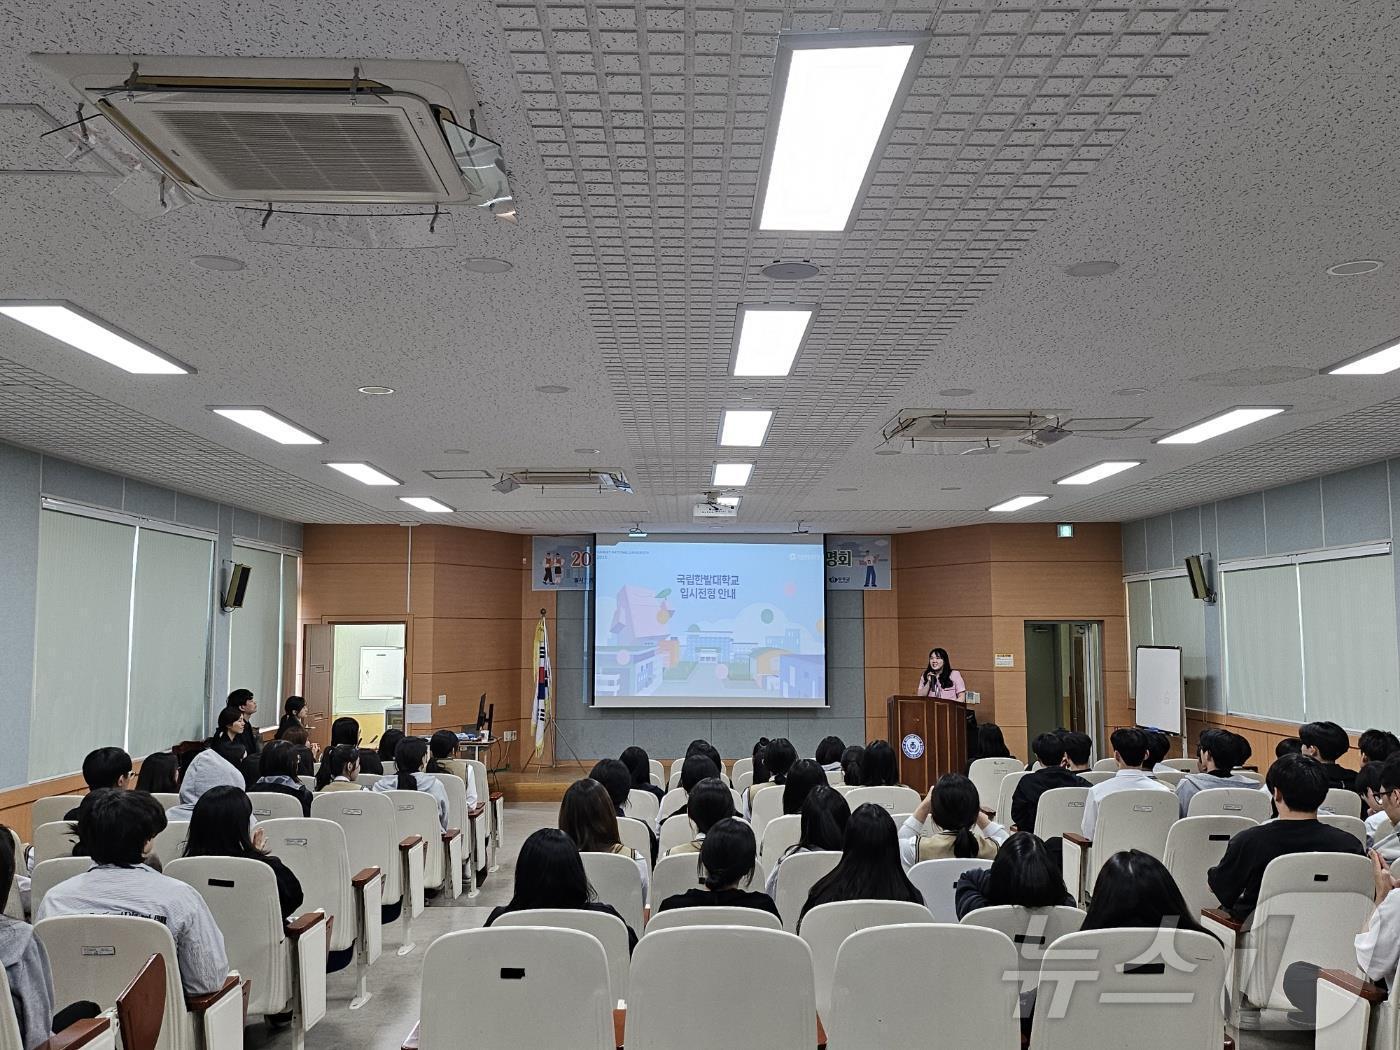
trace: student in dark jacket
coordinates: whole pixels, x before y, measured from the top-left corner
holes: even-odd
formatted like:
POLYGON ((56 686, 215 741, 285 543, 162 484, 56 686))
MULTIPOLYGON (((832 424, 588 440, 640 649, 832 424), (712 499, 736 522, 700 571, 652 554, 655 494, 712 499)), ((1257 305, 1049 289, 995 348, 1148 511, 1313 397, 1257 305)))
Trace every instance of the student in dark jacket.
MULTIPOLYGON (((252 691, 247 689, 236 689, 229 694, 226 703, 226 709, 232 712, 236 712, 242 716, 242 724, 238 729, 235 739, 243 745, 248 755, 255 755, 261 750, 262 744, 261 733, 251 720, 259 707, 252 691)), ((224 728, 221 720, 220 729, 224 728)))
POLYGON ((706 906, 745 907, 765 911, 777 917, 778 913, 774 900, 765 893, 741 889, 740 885, 751 879, 755 871, 757 849, 752 827, 740 819, 731 817, 718 822, 710 828, 701 846, 699 860, 704 888, 693 888, 681 894, 671 896, 661 902, 658 911, 662 912, 678 908, 706 906))
POLYGON ((275 875, 281 912, 284 920, 296 914, 303 904, 303 889, 295 874, 278 858, 267 852, 264 832, 260 829, 250 835, 252 820, 252 805, 246 793, 233 786, 217 786, 204 793, 194 807, 190 820, 184 857, 228 857, 253 859, 268 865, 275 875))
POLYGON ((298 757, 296 747, 286 740, 270 742, 264 749, 259 760, 259 777, 249 790, 259 792, 269 792, 285 794, 295 798, 301 803, 304 816, 309 816, 314 794, 298 780, 298 757))
POLYGON ((1337 760, 1350 750, 1349 739, 1344 729, 1334 722, 1320 721, 1303 724, 1298 731, 1302 754, 1316 759, 1322 764, 1327 780, 1327 787, 1354 790, 1355 771, 1339 765, 1337 760))
POLYGON ((1316 812, 1325 799, 1328 788, 1326 768, 1315 759, 1302 755, 1286 755, 1275 762, 1267 774, 1266 787, 1273 797, 1279 818, 1240 832, 1230 841, 1220 863, 1207 872, 1209 887, 1226 910, 1238 921, 1246 920, 1257 905, 1259 892, 1265 870, 1271 861, 1281 856, 1307 852, 1333 852, 1365 855, 1364 847, 1351 834, 1318 821, 1316 812))
MULTIPOLYGON (((1031 749, 1044 768, 1031 772, 1020 778, 1011 800, 1010 822, 1020 831, 1033 832, 1040 798, 1046 791, 1063 787, 1089 787, 1090 783, 1069 769, 1064 737, 1056 733, 1043 733, 1034 738, 1031 749)), ((997 819, 1004 821, 1007 815, 997 813, 997 819)))
MULTIPOLYGON (((610 905, 596 901, 594 892, 587 879, 579 851, 567 834, 557 829, 547 828, 532 833, 522 845, 516 863, 513 895, 509 903, 495 908, 486 919, 484 926, 490 927, 500 916, 513 912, 538 909, 566 909, 595 911, 621 917, 610 905)), ((637 935, 628 926, 629 951, 637 945, 637 935)))
MULTIPOLYGON (((103 747, 90 752, 85 758, 82 765, 83 779, 89 791, 110 788, 130 790, 137 779, 133 773, 133 763, 128 753, 119 747, 103 747)), ((76 806, 62 818, 67 821, 75 821, 79 814, 76 806)))
POLYGON ((1060 905, 1073 906, 1074 900, 1066 893, 1060 866, 1051 856, 1042 842, 1029 832, 1022 831, 1014 834, 1003 843, 989 869, 970 869, 961 875, 955 884, 955 908, 959 919, 980 908, 1004 905, 1016 905, 1029 908, 1040 908, 1060 905))
POLYGON ((297 776, 316 776, 316 759, 318 749, 309 744, 309 733, 304 727, 294 726, 286 730, 281 739, 294 747, 297 758, 297 776))

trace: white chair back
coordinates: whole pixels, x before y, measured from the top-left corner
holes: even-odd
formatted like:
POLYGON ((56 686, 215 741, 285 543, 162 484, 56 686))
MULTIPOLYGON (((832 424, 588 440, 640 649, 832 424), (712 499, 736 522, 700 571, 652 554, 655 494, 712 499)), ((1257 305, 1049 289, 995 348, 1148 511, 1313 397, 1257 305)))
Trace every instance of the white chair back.
POLYGON ((274 792, 264 792, 250 791, 247 796, 252 804, 252 815, 260 824, 267 820, 283 818, 302 818, 303 812, 301 801, 290 795, 274 792))
POLYGON ((1323 823, 1347 832, 1353 836, 1364 847, 1367 843, 1367 829, 1364 821, 1357 817, 1335 814, 1319 814, 1319 820, 1323 823))
POLYGON ((669 790, 660 801, 658 809, 658 820, 663 823, 672 815, 685 810, 688 800, 688 795, 678 787, 669 790))
POLYGON ((575 929, 497 926, 459 931, 436 938, 427 949, 422 968, 420 1050, 456 1050, 464 1045, 463 1018, 469 1018, 471 1044, 487 1047, 576 1047, 580 1050, 614 1050, 613 1006, 606 950, 596 936, 575 929))
POLYGON ((670 849, 693 840, 698 831, 693 823, 685 813, 678 813, 662 823, 660 829, 658 851, 659 857, 663 857, 670 849))
POLYGON ((1272 818, 1272 800, 1268 792, 1256 788, 1240 787, 1207 788, 1197 792, 1188 803, 1187 816, 1230 816, 1247 818, 1257 823, 1261 823, 1272 818))
POLYGON ((1107 771, 1111 773, 1116 772, 1119 767, 1117 761, 1111 757, 1098 759, 1092 766, 1092 771, 1097 772, 1107 771))
POLYGON ((930 1046, 1014 1050, 1020 1046, 1020 1029, 1016 1019, 1017 985, 1005 977, 1016 969, 1016 950, 1006 936, 994 930, 931 923, 876 927, 852 932, 841 944, 836 956, 829 1007, 823 1016, 828 1050, 926 1050, 930 1046), (935 994, 910 994, 907 977, 917 973, 920 986, 936 990, 935 994))
POLYGON ((783 785, 767 785, 750 794, 750 822, 757 840, 761 841, 764 830, 769 821, 783 814, 783 800, 784 790, 783 785))
MULTIPOLYGON (((997 930, 1010 940, 1018 955, 1019 991, 1023 996, 1035 989, 1044 955, 1051 945, 1062 936, 1079 931, 1087 914, 1076 907, 1060 906, 1033 908, 1018 906, 990 906, 976 909, 962 918, 961 925, 997 930)), ((1030 999, 1024 998, 1019 1001, 1029 1005, 1030 999)), ((1023 1011, 1021 1016, 1029 1016, 1029 1011, 1023 1011)))
POLYGON ((748 926, 781 931, 782 925, 777 916, 757 908, 716 906, 712 907, 684 907, 653 914, 647 923, 646 934, 650 935, 661 930, 692 926, 748 926))
POLYGON ((844 776, 844 772, 839 769, 834 770, 826 770, 827 784, 833 787, 845 785, 844 776))
POLYGON ((1224 1024, 1220 993, 1226 979, 1225 948, 1213 937, 1201 932, 1153 928, 1094 930, 1068 934, 1055 943, 1042 962, 1030 1050, 1073 1050, 1124 1045, 1126 1032, 1135 1050, 1219 1050, 1224 1024))
MULTIPOLYGON (((383 877, 383 903, 390 905, 401 900, 403 892, 398 846, 399 840, 394 805, 385 794, 371 791, 317 794, 312 806, 312 819, 331 820, 343 829, 348 856, 348 869, 353 874, 369 867, 379 867, 383 877)), ((339 937, 334 937, 332 944, 339 943, 339 937)))
POLYGON ((443 786, 448 798, 448 827, 463 830, 467 827, 467 800, 465 780, 458 772, 432 774, 443 786))
POLYGON ((753 781, 753 772, 751 768, 742 772, 735 774, 733 781, 733 787, 737 792, 741 793, 752 785, 753 781))
POLYGON ((789 848, 797 844, 800 838, 801 826, 801 815, 783 815, 770 820, 764 830, 760 843, 758 854, 758 862, 764 874, 770 873, 777 859, 789 848))
POLYGON ((1362 813, 1361 798, 1356 792, 1349 789, 1339 788, 1332 788, 1328 790, 1326 798, 1321 809, 1336 815, 1360 818, 1362 813))
POLYGON ((1092 786, 1112 778, 1116 775, 1116 762, 1113 769, 1100 769, 1096 768, 1092 770, 1081 772, 1078 775, 1092 786))
POLYGON ((813 886, 836 866, 842 855, 839 851, 811 851, 794 854, 786 858, 779 867, 775 899, 783 924, 783 928, 789 932, 797 932, 799 918, 813 886))
POLYGON ((1163 764, 1171 767, 1184 773, 1192 773, 1197 772, 1199 768, 1199 764, 1197 760, 1192 758, 1168 758, 1163 760, 1163 764))
POLYGON ((1094 881, 1106 860, 1115 853, 1138 848, 1159 860, 1164 856, 1166 839, 1172 824, 1180 818, 1179 801, 1174 791, 1142 789, 1132 789, 1111 793, 1100 800, 1096 825, 1087 871, 1086 886, 1092 891, 1094 881))
MULTIPOLYGON (((1203 909, 1218 907, 1218 900, 1208 885, 1207 872, 1220 862, 1231 839, 1240 832, 1254 826, 1257 822, 1241 816, 1211 815, 1182 817, 1172 825, 1168 833, 1163 860, 1186 901, 1192 915, 1198 916, 1203 909)), ((1224 789, 1213 789, 1200 795, 1223 793, 1224 789)))
POLYGON ((1066 832, 1081 833, 1085 807, 1089 788, 1069 786, 1048 790, 1040 796, 1037 805, 1034 834, 1044 842, 1053 837, 1063 836, 1066 832))
POLYGON ((358 869, 351 869, 346 833, 341 825, 329 819, 296 817, 274 819, 261 825, 267 839, 267 849, 291 870, 301 884, 303 892, 302 911, 322 910, 331 920, 330 950, 341 951, 354 945, 360 932, 350 882, 358 869))
POLYGON ((996 820, 1009 828, 1012 824, 1012 799, 1017 786, 1023 777, 1028 773, 1024 770, 1020 770, 1002 776, 994 811, 996 820))
POLYGON ((171 821, 156 837, 150 850, 164 865, 183 856, 188 835, 189 821, 171 821))
POLYGON ((653 793, 643 790, 634 788, 630 790, 628 800, 624 808, 625 815, 636 818, 650 824, 654 824, 658 818, 660 801, 653 793))
POLYGON ((658 862, 652 874, 651 893, 653 914, 667 898, 686 892, 701 885, 697 852, 667 857, 663 856, 658 862))
POLYGON ((957 923, 954 886, 964 872, 975 869, 987 869, 991 867, 992 860, 974 858, 968 859, 946 858, 918 862, 909 869, 908 876, 923 896, 926 907, 936 922, 957 923))
POLYGON ((1185 775, 1182 771, 1174 769, 1168 770, 1155 770, 1152 775, 1155 779, 1164 784, 1175 789, 1185 775))
POLYGON ((611 905, 636 934, 644 928, 644 900, 641 879, 638 867, 631 857, 613 853, 583 852, 581 855, 586 875, 599 901, 611 905))
POLYGON ((1265 775, 1255 770, 1235 769, 1234 775, 1246 778, 1262 785, 1266 779, 1265 775))
POLYGON ((493 923, 493 927, 545 927, 578 931, 595 937, 603 947, 607 962, 611 1000, 626 1000, 630 965, 630 943, 627 926, 620 918, 606 913, 584 909, 533 909, 504 913, 493 923))
POLYGON ((51 859, 38 863, 31 874, 30 905, 30 914, 37 914, 40 905, 47 892, 55 886, 86 871, 93 865, 90 857, 74 857, 70 856, 51 859))
POLYGON ((630 817, 618 817, 617 821, 619 830, 620 841, 650 862, 651 852, 651 838, 649 826, 642 820, 630 817))
MULTIPOLYGON (((857 786, 845 794, 846 803, 852 812, 861 805, 869 803, 880 805, 892 814, 902 812, 911 812, 917 808, 922 800, 917 791, 904 785, 893 785, 889 786, 857 786)), ((995 798, 990 804, 995 805, 995 798)))
POLYGON ((65 815, 80 805, 84 796, 73 794, 42 797, 34 801, 31 807, 31 826, 35 828, 48 823, 62 821, 65 815))
POLYGON ((801 921, 800 935, 811 949, 817 1012, 824 1019, 830 1015, 832 987, 837 954, 843 942, 852 934, 872 927, 927 923, 934 922, 928 910, 919 904, 903 901, 871 900, 829 902, 812 908, 801 921))
POLYGON ((730 774, 736 781, 739 776, 744 773, 752 774, 754 762, 752 757, 743 757, 735 760, 731 765, 730 774))
POLYGON ((303 787, 310 791, 315 791, 316 787, 316 779, 314 775, 298 775, 297 779, 303 787))
POLYGON ((1016 758, 982 758, 973 761, 969 768, 968 775, 978 790, 980 805, 984 808, 995 808, 999 797, 1001 781, 1005 776, 1023 770, 1026 765, 1016 758))
POLYGON ((811 952, 803 940, 786 932, 750 927, 685 926, 643 937, 633 956, 625 1040, 627 1050, 712 1050, 716 1047, 763 1047, 775 1050, 806 1050, 816 1043, 816 1015, 811 952))
POLYGON ((661 762, 654 759, 649 759, 649 779, 652 784, 665 790, 666 785, 666 772, 661 762))
POLYGON ((34 828, 32 845, 36 863, 58 858, 72 856, 72 849, 77 840, 75 823, 59 820, 38 825, 34 828))
POLYGON ((181 804, 178 792, 154 792, 150 794, 161 806, 165 811, 181 804))
POLYGON ((415 835, 421 836, 427 845, 427 851, 424 867, 424 885, 426 889, 438 889, 444 886, 444 874, 442 829, 436 800, 427 792, 413 790, 407 791, 391 790, 383 793, 394 804, 397 833, 400 839, 415 835))

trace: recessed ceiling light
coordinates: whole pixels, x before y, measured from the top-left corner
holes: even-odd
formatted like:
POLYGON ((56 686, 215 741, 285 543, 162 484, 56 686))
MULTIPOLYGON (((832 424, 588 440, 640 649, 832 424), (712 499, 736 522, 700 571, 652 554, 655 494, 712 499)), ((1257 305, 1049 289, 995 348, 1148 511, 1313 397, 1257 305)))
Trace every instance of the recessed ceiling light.
POLYGON ((801 281, 813 278, 820 273, 819 267, 807 261, 777 261, 761 268, 761 275, 773 280, 791 282, 801 281))
POLYGON ((758 447, 762 445, 774 414, 772 410, 742 410, 726 409, 723 413, 719 439, 719 446, 742 447, 758 447))
POLYGON ((969 388, 958 388, 954 387, 938 391, 939 395, 945 397, 963 397, 973 395, 975 391, 969 388))
POLYGON ((740 505, 741 497, 737 496, 721 496, 716 499, 717 504, 721 506, 736 508, 740 505))
POLYGON ((362 462, 327 462, 325 465, 367 485, 378 486, 398 486, 401 482, 368 463, 362 462))
POLYGON ((209 406, 211 411, 276 442, 286 445, 317 445, 325 443, 323 439, 290 422, 285 418, 263 407, 231 407, 209 406))
POLYGON ((1383 264, 1380 260, 1363 259, 1344 262, 1329 266, 1326 271, 1328 275, 1341 277, 1367 275, 1375 272, 1382 268, 1383 264))
POLYGON ((562 385, 538 385, 533 388, 538 392, 546 394, 555 395, 563 394, 568 392, 570 388, 562 385))
POLYGON ((827 34, 811 34, 814 46, 799 46, 803 37, 779 38, 779 57, 775 80, 778 118, 762 192, 760 229, 790 231, 844 231, 874 158, 874 154, 915 52, 915 44, 881 36, 890 43, 835 47, 827 34))
POLYGON ((399 497, 400 501, 428 513, 454 513, 454 508, 430 497, 399 497))
POLYGON ((1237 407, 1192 425, 1182 430, 1156 440, 1160 444, 1196 444, 1252 424, 1285 411, 1285 407, 1237 407))
POLYGON ((359 393, 367 395, 389 395, 395 393, 395 389, 391 387, 378 385, 368 385, 357 387, 359 393))
POLYGON ((488 257, 477 257, 467 259, 459 264, 461 268, 471 272, 483 274, 497 274, 510 271, 513 267, 512 263, 504 259, 488 257))
POLYGON ((194 373, 192 368, 135 339, 103 321, 67 303, 11 303, 0 304, 0 313, 69 345, 133 374, 154 375, 177 375, 194 373))
POLYGON ((1400 368, 1400 340, 1372 350, 1360 356, 1326 370, 1328 375, 1375 375, 1386 374, 1400 368))
POLYGON ((1113 390, 1112 394, 1116 396, 1131 397, 1141 396, 1147 393, 1147 389, 1142 387, 1126 387, 1113 390))
POLYGON ((1061 485, 1089 485, 1141 465, 1141 461, 1104 461, 1060 479, 1055 483, 1061 485))
POLYGON ((465 455, 470 454, 469 450, 461 448, 449 448, 444 450, 444 454, 459 455, 465 455))
POLYGON ((596 448, 586 448, 580 447, 573 450, 575 454, 584 455, 593 455, 600 454, 600 450, 596 448))
POLYGON ((1075 264, 1065 267, 1064 271, 1067 275, 1077 277, 1098 277, 1108 275, 1117 271, 1121 266, 1118 262, 1107 260, 1093 260, 1075 264))
POLYGON ((1020 510, 1048 499, 1047 495, 1021 495, 988 508, 988 512, 1008 513, 1020 510))
POLYGON ((875 450, 875 455, 882 456, 896 456, 900 454, 900 450, 893 448, 880 448, 875 450))
POLYGON ((741 487, 747 484, 753 471, 754 463, 716 463, 713 468, 712 485, 726 487, 741 487))
POLYGON ((200 255, 190 259, 193 264, 209 270, 227 272, 241 271, 248 265, 242 260, 231 256, 211 255, 200 255))
POLYGON ((744 305, 739 308, 738 329, 731 370, 733 376, 785 376, 790 373, 814 313, 813 308, 769 307, 744 305))

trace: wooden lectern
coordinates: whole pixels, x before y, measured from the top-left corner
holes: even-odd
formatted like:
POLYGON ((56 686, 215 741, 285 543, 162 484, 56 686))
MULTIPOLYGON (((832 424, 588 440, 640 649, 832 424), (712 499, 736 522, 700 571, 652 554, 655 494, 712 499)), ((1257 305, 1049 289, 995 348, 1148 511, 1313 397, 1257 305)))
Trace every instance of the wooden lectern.
POLYGON ((910 695, 892 695, 887 699, 890 742, 897 752, 900 782, 924 793, 942 774, 966 772, 968 742, 966 704, 962 701, 910 695))

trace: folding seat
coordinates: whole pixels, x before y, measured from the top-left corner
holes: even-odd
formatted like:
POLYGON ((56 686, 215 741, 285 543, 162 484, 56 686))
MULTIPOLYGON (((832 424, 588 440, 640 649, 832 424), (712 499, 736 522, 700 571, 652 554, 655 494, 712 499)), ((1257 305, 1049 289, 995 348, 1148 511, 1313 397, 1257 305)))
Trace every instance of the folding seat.
POLYGON ((1181 770, 1157 770, 1153 772, 1153 778, 1166 785, 1175 789, 1186 774, 1181 770))
POLYGON ((34 829, 32 844, 35 862, 39 863, 48 860, 72 855, 72 849, 77 840, 76 829, 73 823, 59 820, 37 825, 34 829))
POLYGON ((1314 1050, 1400 1050, 1400 1011, 1396 997, 1388 995, 1387 990, 1358 976, 1350 969, 1323 969, 1319 975, 1317 989, 1317 1006, 1314 1050))
POLYGON ((165 811, 181 804, 178 792, 154 792, 150 794, 165 811))
POLYGON ((769 785, 762 787, 750 796, 750 822, 757 840, 761 841, 767 822, 783 814, 783 785, 769 785))
POLYGON ((296 875, 303 889, 303 910, 321 910, 330 918, 328 971, 336 972, 348 966, 353 958, 356 969, 357 991, 349 1006, 355 1010, 369 1000, 368 972, 382 952, 382 904, 384 873, 376 866, 352 869, 346 832, 341 825, 329 819, 296 817, 273 820, 263 825, 269 851, 280 860, 296 875))
MULTIPOLYGON (((491 928, 521 927, 540 927, 575 930, 595 937, 603 947, 607 961, 611 1001, 615 1003, 626 999, 630 964, 630 943, 626 924, 618 917, 601 912, 582 909, 532 909, 505 913, 498 918, 491 928)), ((641 936, 642 930, 633 930, 634 935, 641 936)))
POLYGON ((754 908, 738 907, 707 906, 678 908, 651 915, 646 928, 647 935, 663 930, 686 926, 748 926, 781 931, 782 926, 778 918, 769 912, 754 908))
MULTIPOLYGON (((1192 914, 1197 915, 1205 909, 1218 906, 1218 900, 1208 885, 1207 872, 1221 861, 1231 838, 1256 824, 1244 816, 1191 816, 1180 819, 1173 824, 1168 834, 1163 862, 1175 880, 1192 914)), ((1200 794, 1222 793, 1227 789, 1213 789, 1200 794)))
POLYGON ((267 820, 282 818, 299 818, 304 815, 300 800, 290 795, 276 792, 266 792, 250 791, 247 796, 252 804, 252 815, 260 823, 267 820))
POLYGON ((252 858, 199 857, 176 859, 165 866, 165 874, 194 888, 203 897, 222 933, 230 967, 248 982, 247 1013, 264 1015, 290 1013, 293 1050, 304 1050, 306 1034, 326 1013, 327 928, 325 911, 305 910, 297 918, 282 920, 275 875, 270 866, 252 858))
POLYGON ((908 870, 908 877, 923 896, 925 905, 934 921, 949 923, 957 923, 954 886, 963 873, 975 869, 990 869, 992 860, 973 858, 945 858, 918 862, 908 870))
POLYGON ((137 975, 116 998, 115 1012, 122 1050, 157 1050, 166 1002, 166 976, 164 959, 159 955, 152 955, 137 975))
POLYGON ((817 1012, 824 1019, 829 1016, 836 958, 843 941, 853 933, 874 927, 913 924, 930 924, 934 921, 927 908, 913 902, 880 900, 859 900, 828 903, 812 908, 801 921, 799 934, 811 950, 817 1012))
POLYGON ((1027 773, 1023 769, 1002 776, 994 809, 995 820, 1009 828, 1012 826, 1012 799, 1016 788, 1020 781, 1027 773))
POLYGON ((834 787, 844 785, 844 774, 842 770, 838 769, 836 770, 826 770, 827 784, 834 787))
POLYGON ((750 768, 742 772, 735 774, 733 781, 733 788, 742 795, 743 791, 751 786, 753 782, 753 770, 750 768))
POLYGON ((1120 768, 1116 759, 1111 757, 1098 759, 1092 766, 1092 771, 1097 772, 1105 772, 1114 773, 1120 768))
POLYGON ((691 841, 698 832, 694 824, 684 812, 674 815, 662 823, 660 827, 658 851, 658 859, 663 858, 668 850, 691 841))
POLYGON ((1158 790, 1132 789, 1109 794, 1100 801, 1094 840, 1090 842, 1074 831, 1063 834, 1063 875, 1068 892, 1080 903, 1087 902, 1100 869, 1109 857, 1120 851, 1139 849, 1160 860, 1164 856, 1166 839, 1172 824, 1179 819, 1179 800, 1174 792, 1158 790))
POLYGON ((651 854, 651 836, 648 824, 641 820, 629 817, 617 817, 620 838, 622 843, 635 851, 650 862, 651 854))
POLYGON ((1096 766, 1093 770, 1079 772, 1078 775, 1092 786, 1115 777, 1116 763, 1112 769, 1100 769, 1096 766))
POLYGON ((1367 844, 1367 829, 1364 821, 1357 817, 1353 817, 1348 815, 1320 813, 1318 818, 1320 822, 1347 832, 1353 836, 1364 848, 1367 844))
POLYGON ((37 829, 40 825, 64 820, 65 815, 80 805, 84 796, 73 794, 42 797, 34 801, 31 807, 31 826, 37 829))
POLYGON ((1360 819, 1362 815, 1362 801, 1360 796, 1353 790, 1341 788, 1330 788, 1320 811, 1360 819))
POLYGON ((1249 779, 1261 784, 1265 783, 1266 778, 1264 774, 1256 770, 1236 769, 1233 774, 1235 775, 1249 779))
POLYGON ((743 758, 737 759, 731 765, 730 773, 736 782, 739 776, 744 773, 748 773, 752 775, 754 761, 751 756, 743 758))
POLYGON ((1196 759, 1188 758, 1168 758, 1163 760, 1163 764, 1187 774, 1198 772, 1198 763, 1196 759))
POLYGON ((1043 793, 1038 801, 1034 829, 1021 829, 1031 831, 1044 842, 1053 837, 1061 837, 1067 832, 1078 834, 1082 828, 1084 812, 1089 788, 1070 786, 1051 789, 1043 793))
POLYGON ((631 857, 613 853, 582 852, 581 856, 588 881, 595 891, 599 901, 611 905, 634 931, 639 933, 644 927, 644 900, 640 872, 631 857))
MULTIPOLYGON (((901 812, 911 812, 918 808, 923 798, 914 789, 904 785, 890 786, 859 786, 852 789, 844 795, 852 812, 861 805, 869 803, 880 805, 892 813, 901 812)), ((993 797, 988 806, 995 805, 995 795, 993 797)))
POLYGON ((677 787, 669 790, 660 801, 658 809, 658 821, 664 823, 671 815, 685 810, 688 800, 688 795, 681 789, 677 787))
POLYGON ((653 911, 668 898, 685 892, 700 885, 698 854, 689 853, 668 857, 662 856, 653 871, 651 882, 651 894, 653 911))
POLYGON ((795 854, 785 859, 779 869, 775 898, 785 931, 796 933, 800 914, 814 884, 832 870, 842 857, 840 851, 809 851, 795 854))
POLYGON ((154 839, 151 852, 164 864, 183 856, 188 835, 189 821, 171 821, 154 839))
POLYGON ((342 781, 331 781, 317 792, 361 791, 373 785, 364 782, 366 777, 372 777, 375 782, 379 778, 371 774, 361 774, 356 782, 342 781))
POLYGON ((651 784, 664 789, 666 782, 666 772, 661 762, 655 759, 649 759, 649 779, 651 784))
POLYGON ((801 830, 801 815, 783 815, 770 820, 763 831, 758 852, 758 862, 765 876, 770 873, 778 857, 782 856, 785 851, 799 842, 801 830))
MULTIPOLYGON (((51 1040, 42 1045, 45 1049, 82 1050, 117 1050, 117 1032, 108 1015, 92 1019, 81 1020, 56 1033, 51 1040)), ((0 996, 0 1050, 26 1050, 13 997, 8 994, 0 996)), ((137 1050, 128 1043, 125 1050, 137 1050)))
POLYGON ((1017 968, 1016 950, 1008 938, 996 930, 931 923, 877 926, 853 932, 843 940, 836 955, 829 1007, 822 1015, 827 1035, 827 1050, 926 1050, 931 1046, 988 1050, 1020 1050, 1020 1027, 1016 1019, 1017 985, 1006 977, 1017 968), (909 974, 917 974, 919 989, 910 989, 909 974))
POLYGON ((31 875, 30 900, 30 914, 36 914, 43 898, 50 889, 62 882, 86 871, 92 866, 92 858, 68 856, 42 861, 35 866, 31 875))
POLYGON ((1212 788, 1199 791, 1188 802, 1187 816, 1228 816, 1243 817, 1259 823, 1272 819, 1272 799, 1268 791, 1244 787, 1212 788))
MULTIPOLYGON (((474 844, 472 836, 462 833, 459 839, 458 847, 461 862, 445 873, 450 878, 451 900, 462 894, 464 882, 469 899, 475 897, 479 892, 476 882, 477 869, 484 866, 485 849, 484 844, 479 857, 473 853, 474 844)), ((434 774, 448 794, 448 827, 462 832, 469 827, 467 808, 466 784, 462 777, 454 773, 434 774)))
POLYGON ((315 776, 307 775, 298 775, 297 779, 307 790, 315 792, 316 788, 316 780, 315 776))
POLYGON ((472 759, 451 759, 445 764, 459 775, 465 787, 469 769, 476 788, 479 803, 486 803, 480 817, 468 817, 462 827, 464 835, 470 832, 470 850, 478 869, 478 883, 484 871, 498 870, 494 857, 499 850, 500 835, 504 813, 504 797, 501 792, 490 792, 488 770, 483 762, 472 759))
POLYGON ((437 801, 426 792, 393 790, 382 793, 390 799, 396 809, 396 823, 401 838, 420 836, 427 845, 424 867, 424 888, 446 891, 453 900, 461 894, 462 848, 463 844, 460 829, 450 826, 447 831, 442 831, 437 801))
POLYGON ((1002 780, 1006 775, 1025 770, 1025 764, 1015 758, 981 758, 973 761, 969 767, 968 776, 977 788, 980 804, 983 808, 992 809, 997 805, 1002 780))
POLYGON ((153 955, 161 955, 165 968, 165 1009, 156 1050, 240 1050, 243 1046, 243 981, 236 972, 231 973, 222 987, 212 994, 187 998, 182 988, 173 938, 165 925, 152 919, 109 915, 73 915, 44 919, 35 925, 35 932, 47 951, 53 976, 55 1002, 95 1001, 103 1010, 112 1006, 153 955))
MULTIPOLYGON (((1011 941, 1019 958, 1015 968, 1019 973, 1020 1004, 1028 1006, 1037 984, 1040 967, 1046 952, 1060 937, 1079 931, 1087 914, 1078 908, 1063 906, 1032 908, 1017 906, 991 906, 976 909, 961 919, 961 926, 981 927, 999 931, 1011 941)), ((1030 1016, 1028 1008, 1021 1015, 1030 1016)))
POLYGON ((634 788, 629 793, 629 797, 624 809, 626 815, 643 821, 651 825, 655 825, 659 814, 660 801, 653 793, 643 790, 634 788))

